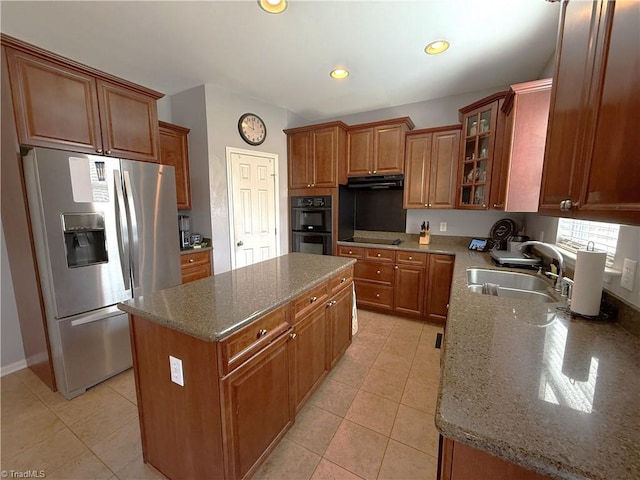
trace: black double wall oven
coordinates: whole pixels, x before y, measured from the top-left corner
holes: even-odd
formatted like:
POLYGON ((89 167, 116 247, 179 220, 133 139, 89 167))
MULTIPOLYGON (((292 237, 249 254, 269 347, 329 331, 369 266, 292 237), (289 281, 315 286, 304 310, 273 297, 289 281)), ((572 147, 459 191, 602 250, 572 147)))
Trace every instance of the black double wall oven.
POLYGON ((291 197, 291 252, 298 252, 325 255, 333 255, 332 228, 333 221, 332 214, 332 196, 307 196, 301 197, 297 196, 291 197))

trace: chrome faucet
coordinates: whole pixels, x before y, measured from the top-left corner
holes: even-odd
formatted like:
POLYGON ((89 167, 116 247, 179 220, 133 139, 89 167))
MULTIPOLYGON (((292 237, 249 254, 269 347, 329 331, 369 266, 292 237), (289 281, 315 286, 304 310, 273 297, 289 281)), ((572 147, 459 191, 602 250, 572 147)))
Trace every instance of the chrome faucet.
POLYGON ((558 262, 558 270, 557 274, 547 273, 547 275, 555 278, 555 282, 554 289, 557 291, 561 291, 562 287, 564 266, 564 261, 562 253, 558 248, 551 244, 546 243, 532 240, 533 241, 526 241, 519 245, 518 250, 523 251, 527 246, 545 247, 548 251, 553 253, 553 255, 558 262))

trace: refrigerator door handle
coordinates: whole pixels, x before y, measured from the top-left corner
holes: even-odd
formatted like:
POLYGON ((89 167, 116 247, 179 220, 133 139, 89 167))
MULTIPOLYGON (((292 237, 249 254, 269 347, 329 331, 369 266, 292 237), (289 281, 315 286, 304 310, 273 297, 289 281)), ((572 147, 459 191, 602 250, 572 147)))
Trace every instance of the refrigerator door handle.
POLYGON ((129 270, 130 272, 129 255, 129 242, 128 223, 125 214, 125 206, 124 195, 119 171, 114 169, 114 180, 116 196, 117 199, 115 203, 116 213, 116 221, 118 232, 118 245, 120 256, 120 260, 124 285, 126 290, 131 289, 129 270))
POLYGON ((126 196, 128 215, 130 223, 131 239, 131 252, 132 262, 131 267, 134 289, 138 278, 137 266, 138 264, 138 251, 139 247, 138 232, 138 225, 131 181, 128 171, 124 170, 123 172, 124 184, 124 188, 126 196))
POLYGON ((71 326, 74 327, 79 326, 120 315, 124 313, 115 306, 113 306, 106 309, 101 309, 98 311, 92 312, 88 314, 81 314, 77 316, 78 318, 71 321, 71 326))

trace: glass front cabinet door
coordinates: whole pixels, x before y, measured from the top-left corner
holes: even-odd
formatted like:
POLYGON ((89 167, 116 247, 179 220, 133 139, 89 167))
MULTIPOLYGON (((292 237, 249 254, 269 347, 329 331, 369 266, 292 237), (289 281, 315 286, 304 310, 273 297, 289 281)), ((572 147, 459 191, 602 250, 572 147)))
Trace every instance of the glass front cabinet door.
POLYGON ((460 110, 460 118, 463 125, 463 139, 461 143, 461 166, 459 172, 457 208, 468 209, 488 209, 492 169, 497 143, 496 139, 499 125, 498 115, 505 96, 506 92, 500 92, 477 102, 460 110))

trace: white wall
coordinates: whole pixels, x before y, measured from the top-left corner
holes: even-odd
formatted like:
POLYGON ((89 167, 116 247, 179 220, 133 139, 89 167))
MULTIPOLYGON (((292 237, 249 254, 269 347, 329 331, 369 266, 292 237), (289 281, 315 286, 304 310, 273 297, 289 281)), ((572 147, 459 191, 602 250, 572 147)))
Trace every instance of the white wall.
POLYGON ((189 141, 190 170, 192 183, 192 196, 191 229, 213 239, 214 250, 214 272, 220 273, 230 270, 232 249, 230 243, 227 177, 226 147, 233 147, 278 155, 278 189, 280 213, 280 253, 288 252, 288 227, 287 172, 286 137, 282 130, 289 127, 289 122, 300 120, 297 116, 284 109, 248 98, 212 85, 204 85, 172 96, 171 110, 174 123, 190 128, 189 141), (266 122, 268 136, 262 145, 255 147, 246 144, 239 136, 237 125, 239 117, 246 112, 256 113, 266 122))
POLYGON ((172 124, 171 96, 165 96, 160 99, 157 102, 158 117, 160 121, 164 121, 172 124))
POLYGON ((510 218, 514 220, 519 228, 524 224, 524 214, 518 213, 507 213, 500 211, 481 211, 451 210, 413 209, 407 211, 406 228, 406 233, 419 233, 422 222, 427 220, 430 224, 430 230, 432 235, 462 236, 471 237, 489 237, 490 230, 494 223, 503 218, 510 218), (446 232, 441 232, 439 228, 441 222, 447 222, 446 232))
POLYGON ((0 337, 1 347, 0 363, 2 375, 26 367, 26 363, 13 287, 7 251, 4 239, 3 227, 0 231, 0 269, 1 274, 0 285, 1 296, 0 313, 0 337))

